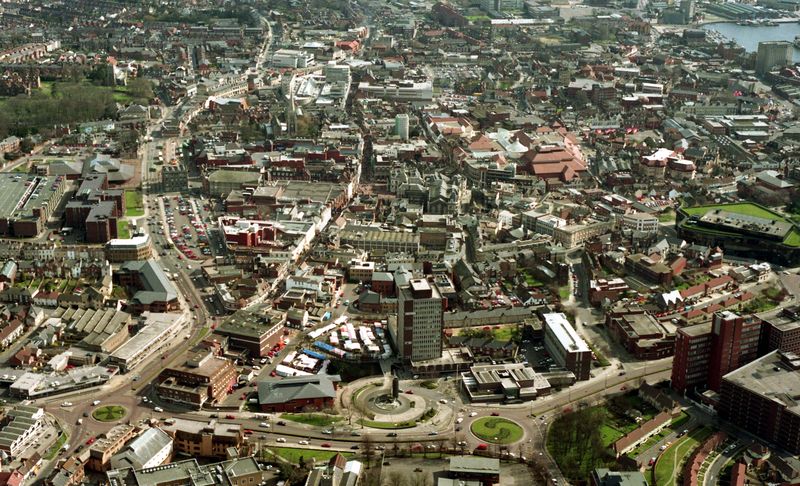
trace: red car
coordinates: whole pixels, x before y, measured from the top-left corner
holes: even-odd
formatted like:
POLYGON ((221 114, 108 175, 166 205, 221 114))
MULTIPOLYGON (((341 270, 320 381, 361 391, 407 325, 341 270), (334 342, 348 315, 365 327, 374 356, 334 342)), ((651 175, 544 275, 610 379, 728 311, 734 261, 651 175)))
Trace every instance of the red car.
POLYGON ((233 415, 229 414, 224 417, 227 419, 233 419, 237 418, 233 415))
POLYGON ((493 412, 492 411, 491 416, 499 416, 499 413, 497 412, 493 412))
POLYGON ((329 443, 325 443, 321 444, 321 447, 326 448, 330 448, 331 446, 331 444, 329 443))
POLYGON ((253 434, 253 430, 247 429, 245 429, 244 432, 244 434, 249 435, 253 434))
POLYGON ((199 305, 197 304, 195 304, 194 307, 195 309, 199 309, 199 305))
POLYGON ((476 447, 476 451, 477 450, 483 451, 488 449, 488 448, 487 444, 481 443, 476 447))
POLYGON ((411 390, 406 390, 405 393, 408 394, 413 394, 413 391, 411 390))
POLYGON ((92 445, 95 441, 96 440, 95 437, 92 437, 87 440, 86 445, 92 445))

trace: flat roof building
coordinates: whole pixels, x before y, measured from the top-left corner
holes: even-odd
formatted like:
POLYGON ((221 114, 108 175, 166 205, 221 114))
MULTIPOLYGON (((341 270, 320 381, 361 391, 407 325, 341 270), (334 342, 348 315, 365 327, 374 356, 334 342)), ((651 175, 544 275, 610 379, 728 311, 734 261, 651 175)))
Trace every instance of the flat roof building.
POLYGON ((214 333, 228 338, 229 346, 234 349, 247 351, 250 356, 260 358, 266 356, 274 345, 282 339, 285 322, 285 318, 282 313, 272 312, 266 312, 255 309, 253 310, 239 310, 227 318, 215 329, 214 333))
POLYGON ((15 173, 0 173, 0 235, 5 236, 28 237, 35 237, 42 232, 49 217, 62 201, 67 180, 62 176, 38 176, 15 173))
POLYGON ((254 457, 232 459, 224 462, 200 465, 195 458, 151 468, 143 469, 128 468, 111 470, 106 473, 107 483, 111 486, 169 486, 189 484, 203 486, 258 485, 263 481, 265 474, 254 457))
POLYGON ((472 366, 468 372, 462 373, 462 385, 473 402, 488 401, 517 400, 519 399, 526 400, 549 394, 551 387, 549 382, 541 375, 535 372, 530 366, 520 363, 511 364, 483 365, 472 366))
POLYGON ((171 422, 160 427, 173 438, 173 452, 203 458, 226 458, 230 449, 240 451, 244 444, 243 428, 240 424, 221 422, 217 420, 203 421, 175 418, 171 422))
POLYGON ((544 323, 544 346, 558 365, 574 373, 577 380, 589 380, 592 358, 592 353, 586 342, 582 339, 569 322, 564 313, 548 313, 543 315, 544 323))
POLYGON ((111 354, 109 358, 109 363, 120 367, 123 372, 128 372, 152 354, 166 348, 171 340, 180 330, 185 320, 185 314, 173 314, 145 312, 142 316, 145 322, 143 328, 135 335, 111 354))
POLYGON ((797 399, 800 395, 800 358, 797 354, 774 351, 725 375, 722 380, 718 405, 717 409, 720 417, 735 424, 769 442, 774 443, 794 454, 800 454, 800 403, 797 399))
POLYGON ((398 314, 396 330, 394 338, 398 353, 400 358, 407 362, 412 361, 417 362, 442 358, 442 343, 444 303, 437 286, 433 285, 426 279, 413 279, 405 286, 398 289, 398 314))
POLYGON ((161 398, 198 408, 209 402, 217 404, 223 401, 236 382, 237 376, 237 370, 229 360, 213 355, 211 351, 203 350, 191 354, 183 364, 165 369, 159 375, 156 391, 161 398))
POLYGON ((107 260, 113 263, 119 263, 127 261, 137 261, 150 259, 153 256, 150 235, 146 234, 125 239, 112 239, 107 242, 105 246, 105 253, 107 260))

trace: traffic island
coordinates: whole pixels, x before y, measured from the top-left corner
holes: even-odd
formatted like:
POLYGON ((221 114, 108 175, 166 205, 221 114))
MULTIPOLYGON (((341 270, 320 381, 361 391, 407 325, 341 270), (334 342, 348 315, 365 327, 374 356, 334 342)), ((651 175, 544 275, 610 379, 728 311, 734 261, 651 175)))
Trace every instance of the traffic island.
POLYGON ((521 426, 511 420, 499 417, 484 417, 474 421, 471 425, 471 432, 479 439, 489 443, 505 445, 515 443, 522 439, 524 432, 521 426))
POLYGON ((127 410, 123 407, 119 405, 108 405, 99 407, 92 412, 92 417, 96 420, 102 422, 115 422, 120 420, 126 416, 127 410))

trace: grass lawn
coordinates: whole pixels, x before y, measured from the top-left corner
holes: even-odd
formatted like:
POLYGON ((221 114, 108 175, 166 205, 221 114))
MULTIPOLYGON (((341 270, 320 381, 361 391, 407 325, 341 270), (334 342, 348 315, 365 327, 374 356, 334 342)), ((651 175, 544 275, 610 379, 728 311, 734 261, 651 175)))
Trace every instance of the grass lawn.
POLYGON ((358 422, 363 426, 381 429, 403 429, 415 427, 417 425, 416 421, 397 422, 393 423, 389 422, 384 422, 362 419, 358 422))
POLYGON ((318 463, 322 461, 327 461, 338 453, 347 458, 352 456, 353 454, 349 452, 343 452, 295 448, 283 447, 273 447, 268 449, 276 455, 285 459, 293 464, 299 464, 301 456, 306 462, 313 458, 318 463))
POLYGON ((525 274, 524 272, 524 277, 527 285, 533 287, 540 287, 544 285, 544 283, 538 280, 531 274, 526 272, 525 274))
POLYGON ((29 171, 28 165, 26 163, 22 163, 24 164, 19 165, 14 168, 12 172, 24 173, 28 173, 29 171))
POLYGON ((428 380, 421 383, 420 386, 430 390, 438 388, 439 385, 437 381, 432 380, 428 380))
POLYGON ((283 413, 280 418, 317 427, 326 427, 344 419, 340 416, 317 413, 283 413))
POLYGON ((497 444, 509 444, 514 443, 520 440, 524 434, 523 429, 517 424, 510 420, 498 417, 484 417, 472 423, 471 430, 475 436, 484 441, 497 444))
POLYGON ((48 450, 44 455, 44 459, 48 460, 52 460, 57 455, 59 451, 67 441, 69 437, 67 433, 62 431, 61 435, 60 435, 56 441, 48 450))
POLYGON ((123 220, 117 220, 117 233, 118 233, 117 237, 121 239, 126 239, 130 238, 130 233, 127 221, 123 220))
POLYGON ((793 229, 786 237, 783 242, 785 245, 795 247, 800 246, 800 233, 797 229, 793 229))
POLYGON ((559 296, 561 300, 565 300, 569 299, 570 295, 570 293, 569 286, 564 286, 559 288, 559 296))
POLYGON ((705 427, 694 430, 674 443, 661 454, 655 466, 655 473, 656 483, 660 486, 675 486, 680 467, 684 461, 700 443, 712 434, 712 429, 705 427))
POLYGON ((95 420, 102 422, 112 422, 120 420, 128 413, 124 407, 117 405, 108 405, 97 408, 93 411, 92 416, 95 420))
POLYGON ((597 365, 601 367, 606 367, 611 365, 610 361, 600 352, 594 347, 594 346, 590 345, 589 346, 592 352, 594 352, 596 359, 597 365))
POLYGON ((207 327, 203 327, 200 331, 198 335, 191 341, 190 345, 193 346, 200 342, 209 332, 211 330, 207 327))
POLYGON ((115 86, 112 96, 115 102, 126 104, 132 102, 133 98, 128 94, 128 90, 127 86, 115 86))
POLYGON ((611 425, 604 423, 600 429, 601 436, 603 444, 611 444, 623 437, 625 433, 611 425))
POLYGON ((748 301, 742 305, 742 311, 748 313, 759 313, 768 311, 776 307, 777 305, 772 299, 762 296, 760 296, 748 301))
POLYGON ((52 94, 53 82, 40 82, 40 90, 44 95, 48 96, 52 96, 52 94))
POLYGON ((661 222, 671 222, 675 221, 676 217, 675 213, 672 209, 664 211, 657 216, 660 223, 661 222))
POLYGON ((142 194, 137 191, 125 191, 125 197, 126 215, 136 217, 144 215, 144 211, 142 194))
POLYGON ((686 423, 690 418, 688 414, 683 410, 678 416, 673 419, 669 427, 674 430, 678 429, 686 423))
POLYGON ((516 326, 502 326, 500 327, 494 327, 492 330, 493 338, 497 340, 506 341, 511 340, 515 332, 516 326))

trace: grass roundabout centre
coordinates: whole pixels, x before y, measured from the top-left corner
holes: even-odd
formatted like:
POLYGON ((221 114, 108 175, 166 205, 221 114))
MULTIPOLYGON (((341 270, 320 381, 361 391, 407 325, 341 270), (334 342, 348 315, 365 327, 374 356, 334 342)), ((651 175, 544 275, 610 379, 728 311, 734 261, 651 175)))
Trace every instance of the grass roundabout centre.
POLYGON ((497 444, 509 444, 514 443, 522 439, 524 433, 522 427, 510 420, 499 417, 483 417, 473 422, 471 426, 472 433, 478 438, 486 442, 497 444))
POLYGON ((101 422, 114 422, 120 420, 126 415, 127 411, 125 408, 119 405, 107 405, 105 406, 99 407, 92 412, 92 418, 101 422))

